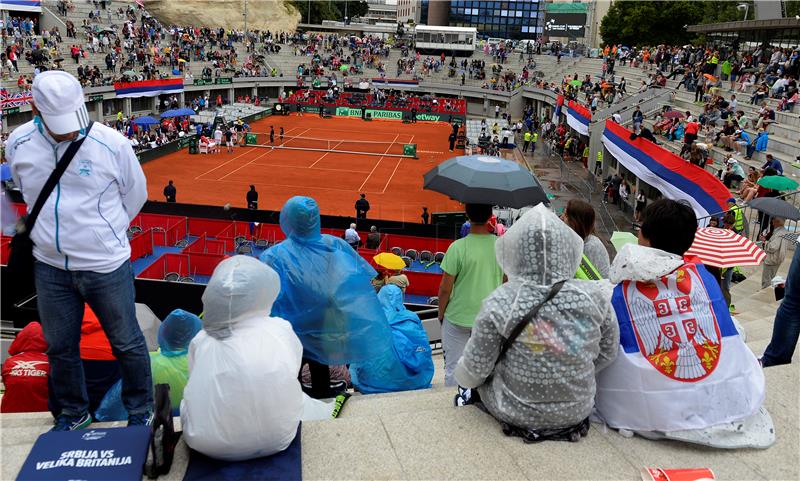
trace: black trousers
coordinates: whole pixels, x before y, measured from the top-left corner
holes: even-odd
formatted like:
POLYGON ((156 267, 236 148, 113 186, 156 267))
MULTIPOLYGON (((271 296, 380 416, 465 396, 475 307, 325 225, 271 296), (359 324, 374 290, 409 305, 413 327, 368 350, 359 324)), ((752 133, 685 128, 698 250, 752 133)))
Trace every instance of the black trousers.
POLYGON ((310 397, 317 399, 326 399, 332 397, 330 386, 330 371, 328 366, 306 358, 303 358, 301 365, 301 372, 302 370, 302 365, 308 364, 311 378, 311 389, 306 392, 310 397))

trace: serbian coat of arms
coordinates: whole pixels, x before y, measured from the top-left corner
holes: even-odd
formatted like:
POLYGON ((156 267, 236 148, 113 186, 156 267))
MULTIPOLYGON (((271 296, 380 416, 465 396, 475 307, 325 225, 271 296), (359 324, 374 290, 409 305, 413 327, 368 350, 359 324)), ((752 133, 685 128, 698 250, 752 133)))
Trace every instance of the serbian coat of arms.
POLYGON ((709 296, 694 265, 687 264, 668 275, 651 282, 625 281, 622 286, 631 321, 640 352, 651 365, 663 375, 677 381, 694 382, 702 380, 714 371, 718 363, 721 350, 721 336, 718 322, 709 296))

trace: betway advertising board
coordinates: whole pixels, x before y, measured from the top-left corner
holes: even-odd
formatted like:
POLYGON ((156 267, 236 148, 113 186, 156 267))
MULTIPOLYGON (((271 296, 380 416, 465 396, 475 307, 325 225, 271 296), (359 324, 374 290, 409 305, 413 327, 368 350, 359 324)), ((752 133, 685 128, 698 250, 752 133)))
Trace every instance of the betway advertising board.
POLYGON ((546 11, 545 19, 544 34, 550 37, 567 37, 571 39, 581 38, 585 36, 585 29, 587 17, 586 13, 563 13, 546 11))
MULTIPOLYGON (((375 119, 388 119, 397 120, 410 119, 410 112, 371 109, 367 109, 365 113, 375 119)), ((463 122, 463 117, 455 114, 427 113, 416 113, 416 121, 450 122, 453 118, 463 122)), ((363 113, 361 108, 353 108, 340 106, 335 109, 334 115, 340 117, 362 117, 363 113)))

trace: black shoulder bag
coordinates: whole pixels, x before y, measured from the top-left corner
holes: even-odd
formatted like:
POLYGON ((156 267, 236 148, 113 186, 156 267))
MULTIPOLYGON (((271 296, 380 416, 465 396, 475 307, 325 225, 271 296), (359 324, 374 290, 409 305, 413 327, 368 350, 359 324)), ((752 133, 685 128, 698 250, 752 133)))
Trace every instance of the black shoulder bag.
POLYGON ((497 365, 514 342, 524 329, 536 316, 542 307, 556 296, 563 286, 566 280, 564 280, 554 284, 545 298, 537 305, 514 327, 509 335, 505 340, 501 347, 500 352, 495 365, 497 365))
MULTIPOLYGON (((590 426, 588 418, 575 425, 563 428, 534 430, 517 427, 498 419, 504 434, 511 437, 520 437, 525 444, 547 441, 563 441, 576 442, 587 435, 590 426)), ((506 352, 525 328, 535 317, 543 306, 557 295, 567 280, 563 280, 553 285, 547 296, 526 315, 514 328, 502 345, 496 364, 503 358, 506 352)), ((476 405, 487 412, 478 398, 476 405)))
POLYGON ((24 222, 24 229, 16 233, 10 243, 11 250, 8 262, 9 273, 13 276, 15 288, 20 295, 29 297, 35 293, 34 272, 33 242, 30 235, 41 210, 70 163, 88 135, 93 123, 89 123, 86 129, 86 135, 79 140, 72 142, 64 153, 44 185, 33 207, 24 222))
MULTIPOLYGON (((518 324, 514 326, 508 337, 504 339, 500 349, 499 355, 495 361, 493 371, 484 383, 489 385, 489 380, 493 377, 497 366, 504 357, 506 353, 527 325, 535 318, 542 307, 556 296, 567 280, 563 280, 554 284, 544 299, 522 318, 518 324)), ((477 390, 472 389, 470 393, 461 400, 462 404, 455 405, 462 405, 475 404, 485 411, 483 407, 477 390)), ((456 397, 456 402, 459 403, 458 398, 463 395, 460 393, 456 397)), ((461 386, 458 391, 462 391, 461 386)))

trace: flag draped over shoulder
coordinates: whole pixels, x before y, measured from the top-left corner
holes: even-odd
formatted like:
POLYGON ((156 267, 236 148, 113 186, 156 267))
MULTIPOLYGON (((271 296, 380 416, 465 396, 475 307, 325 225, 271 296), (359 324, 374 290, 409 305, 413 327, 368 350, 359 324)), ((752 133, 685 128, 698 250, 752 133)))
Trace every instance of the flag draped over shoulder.
POLYGON ((718 424, 740 420, 757 412, 763 402, 765 390, 764 376, 754 355, 744 343, 734 325, 718 284, 702 265, 686 263, 666 275, 651 281, 622 281, 615 287, 612 300, 620 329, 620 348, 617 357, 611 365, 599 373, 596 405, 600 414, 611 427, 643 431, 667 431, 701 429, 718 424))

